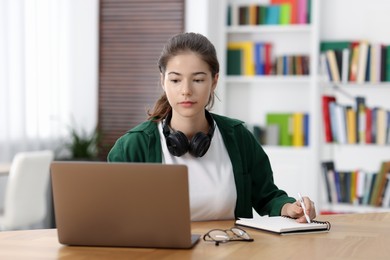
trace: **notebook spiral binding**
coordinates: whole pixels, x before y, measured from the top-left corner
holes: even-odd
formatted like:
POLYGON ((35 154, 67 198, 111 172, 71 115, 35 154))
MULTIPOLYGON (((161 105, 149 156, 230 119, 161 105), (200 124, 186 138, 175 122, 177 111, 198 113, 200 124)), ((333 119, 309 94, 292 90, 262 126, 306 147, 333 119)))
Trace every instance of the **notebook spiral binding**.
MULTIPOLYGON (((329 221, 325 221, 311 220, 311 223, 324 224, 328 225, 327 226, 327 227, 328 232, 331 228, 331 223, 329 221)), ((284 215, 281 216, 283 217, 292 219, 296 219, 291 217, 290 216, 284 215)))

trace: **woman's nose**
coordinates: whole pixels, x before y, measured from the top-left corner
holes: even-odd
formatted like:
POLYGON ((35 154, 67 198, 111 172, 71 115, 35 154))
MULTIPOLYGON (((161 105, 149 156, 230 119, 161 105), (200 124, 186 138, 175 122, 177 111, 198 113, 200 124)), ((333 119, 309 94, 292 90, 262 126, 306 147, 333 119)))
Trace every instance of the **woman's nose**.
POLYGON ((183 95, 190 95, 192 92, 191 86, 191 82, 186 80, 184 80, 182 86, 181 91, 183 95))

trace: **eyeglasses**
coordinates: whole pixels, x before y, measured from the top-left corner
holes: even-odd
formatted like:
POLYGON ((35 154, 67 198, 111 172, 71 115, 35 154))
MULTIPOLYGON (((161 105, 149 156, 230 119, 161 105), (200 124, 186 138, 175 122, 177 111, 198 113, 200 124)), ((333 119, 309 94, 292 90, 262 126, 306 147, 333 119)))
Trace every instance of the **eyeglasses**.
POLYGON ((204 235, 203 238, 204 241, 214 242, 217 247, 220 243, 224 243, 234 241, 251 242, 255 240, 251 238, 247 232, 241 229, 236 227, 232 227, 232 228, 225 230, 219 229, 215 229, 211 230, 204 235))

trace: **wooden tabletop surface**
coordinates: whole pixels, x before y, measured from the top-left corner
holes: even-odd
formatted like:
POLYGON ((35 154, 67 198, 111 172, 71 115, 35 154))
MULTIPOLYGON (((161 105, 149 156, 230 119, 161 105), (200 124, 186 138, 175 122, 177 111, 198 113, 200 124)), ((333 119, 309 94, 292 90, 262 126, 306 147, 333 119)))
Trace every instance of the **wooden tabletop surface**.
MULTIPOLYGON (((250 235, 254 238, 255 242, 232 242, 218 245, 201 240, 193 249, 170 249, 136 248, 81 247, 65 246, 58 243, 56 229, 17 231, 10 231, 0 232, 0 259, 109 259, 355 259, 390 259, 390 213, 369 213, 367 214, 352 214, 319 216, 318 219, 330 221, 332 225, 330 232, 325 233, 290 235, 284 236, 251 229, 246 229, 250 235)), ((227 229, 233 226, 233 221, 216 221, 212 222, 192 222, 192 233, 204 234, 209 230, 215 228, 227 229)))

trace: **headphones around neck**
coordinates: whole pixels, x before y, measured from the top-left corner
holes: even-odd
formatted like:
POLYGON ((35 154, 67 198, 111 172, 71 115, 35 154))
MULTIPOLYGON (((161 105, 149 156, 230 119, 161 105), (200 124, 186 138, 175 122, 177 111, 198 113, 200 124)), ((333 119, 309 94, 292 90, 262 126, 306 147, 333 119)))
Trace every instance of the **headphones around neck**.
POLYGON ((170 153, 175 156, 180 157, 188 151, 192 156, 197 157, 202 157, 208 150, 210 146, 212 137, 214 133, 215 127, 214 121, 210 113, 206 109, 205 112, 206 118, 209 124, 209 130, 207 134, 200 132, 196 133, 190 141, 183 132, 179 131, 174 131, 169 127, 172 115, 170 112, 163 122, 163 133, 165 137, 167 146, 170 153))

